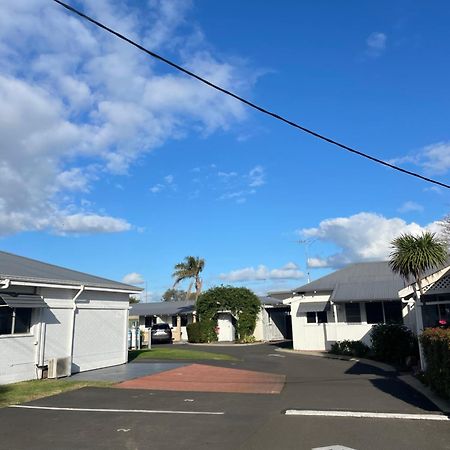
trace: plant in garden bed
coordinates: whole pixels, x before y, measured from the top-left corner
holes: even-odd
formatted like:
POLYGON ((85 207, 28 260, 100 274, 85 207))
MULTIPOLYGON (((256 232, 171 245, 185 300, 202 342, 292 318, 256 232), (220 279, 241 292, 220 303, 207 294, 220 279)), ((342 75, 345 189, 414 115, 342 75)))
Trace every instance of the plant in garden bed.
POLYGON ((406 367, 408 359, 413 358, 417 359, 418 355, 417 339, 413 333, 406 326, 398 324, 378 324, 373 327, 371 333, 372 352, 373 358, 385 362, 394 364, 401 367, 406 367))
POLYGON ((450 398, 450 329, 434 328, 430 328, 423 331, 420 337, 423 348, 427 364, 426 369, 424 374, 426 383, 439 394, 444 397, 450 398))
POLYGON ((340 355, 359 357, 365 357, 369 355, 370 351, 370 347, 360 341, 343 340, 345 341, 338 341, 332 344, 331 348, 330 353, 340 355))
POLYGON ((189 324, 187 325, 188 341, 192 343, 208 343, 212 342, 217 341, 216 325, 216 321, 209 319, 203 319, 198 322, 189 324))

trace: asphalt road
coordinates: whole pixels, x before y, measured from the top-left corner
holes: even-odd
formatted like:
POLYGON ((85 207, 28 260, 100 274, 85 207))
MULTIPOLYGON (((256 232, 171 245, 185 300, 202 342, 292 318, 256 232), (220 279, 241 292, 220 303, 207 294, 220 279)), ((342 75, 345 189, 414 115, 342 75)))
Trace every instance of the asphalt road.
POLYGON ((397 379, 395 375, 360 363, 279 353, 273 345, 259 345, 244 347, 215 347, 212 351, 232 354, 241 360, 236 362, 203 362, 209 364, 282 374, 287 376, 285 387, 279 395, 182 392, 87 388, 31 402, 29 406, 95 409, 114 409, 122 411, 112 412, 3 408, 0 412, 0 449, 193 449, 309 449, 338 445, 360 450, 383 449, 450 449, 450 422, 423 420, 335 417, 285 416, 285 409, 351 411, 416 414, 439 414, 437 407, 420 394, 397 379), (173 411, 173 414, 164 413, 125 412, 122 410, 173 411), (221 414, 192 414, 197 412, 221 414))

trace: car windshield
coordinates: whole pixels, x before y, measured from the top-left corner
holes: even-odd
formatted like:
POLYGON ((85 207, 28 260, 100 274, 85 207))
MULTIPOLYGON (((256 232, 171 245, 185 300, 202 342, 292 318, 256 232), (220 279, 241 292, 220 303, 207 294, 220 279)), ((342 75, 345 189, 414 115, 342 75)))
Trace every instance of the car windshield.
POLYGON ((152 329, 154 330, 163 329, 168 329, 170 328, 168 324, 157 324, 153 325, 152 329))

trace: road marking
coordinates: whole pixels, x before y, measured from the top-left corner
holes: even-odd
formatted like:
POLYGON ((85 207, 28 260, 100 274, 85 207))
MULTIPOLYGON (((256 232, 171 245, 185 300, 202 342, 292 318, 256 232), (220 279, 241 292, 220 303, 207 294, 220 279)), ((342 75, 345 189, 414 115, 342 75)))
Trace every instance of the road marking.
POLYGON ((285 358, 285 355, 275 354, 269 354, 266 356, 274 357, 285 358))
POLYGON ((151 410, 129 409, 114 409, 92 408, 80 408, 58 407, 43 406, 21 405, 10 405, 9 408, 35 409, 40 410, 66 411, 89 412, 104 412, 127 413, 137 413, 160 414, 177 414, 200 415, 224 415, 224 412, 196 411, 184 411, 162 410, 151 410))
POLYGON ((330 446, 322 447, 318 447, 311 449, 314 450, 357 450, 349 447, 338 445, 332 445, 330 446))
POLYGON ((361 412, 347 411, 329 411, 307 410, 298 410, 290 409, 285 411, 285 415, 314 416, 343 417, 370 418, 395 419, 418 420, 446 421, 450 421, 450 417, 448 416, 435 414, 412 414, 390 413, 361 412))
POLYGON ((132 429, 128 429, 120 428, 115 431, 119 432, 128 432, 132 429))

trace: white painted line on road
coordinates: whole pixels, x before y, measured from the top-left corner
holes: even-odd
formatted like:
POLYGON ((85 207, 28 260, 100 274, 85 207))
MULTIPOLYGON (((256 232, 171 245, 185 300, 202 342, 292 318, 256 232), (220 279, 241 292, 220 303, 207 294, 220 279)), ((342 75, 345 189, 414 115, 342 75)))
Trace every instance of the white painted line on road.
POLYGON ((450 421, 450 417, 443 415, 435 414, 412 414, 390 413, 361 412, 349 411, 330 411, 308 410, 300 410, 291 409, 286 410, 285 415, 312 416, 341 417, 370 418, 393 419, 416 420, 448 421, 450 421))
POLYGON ((35 409, 40 410, 66 411, 87 412, 103 412, 126 413, 138 413, 161 414, 177 414, 200 415, 224 415, 224 412, 193 411, 182 411, 160 410, 151 410, 129 409, 120 409, 86 408, 53 407, 47 406, 18 405, 9 405, 10 408, 35 409))

